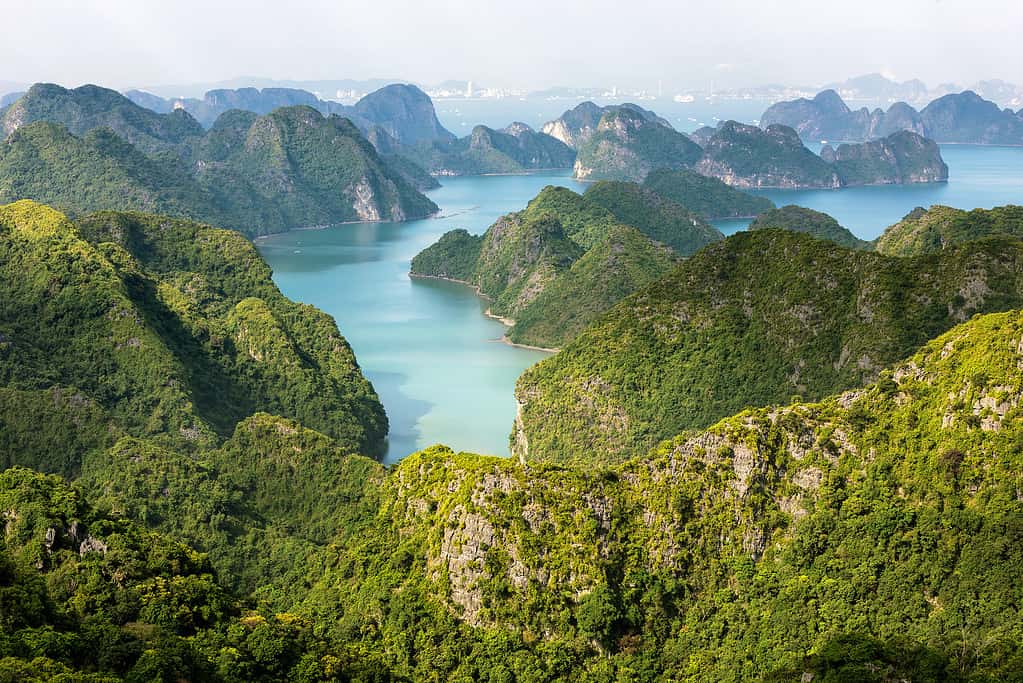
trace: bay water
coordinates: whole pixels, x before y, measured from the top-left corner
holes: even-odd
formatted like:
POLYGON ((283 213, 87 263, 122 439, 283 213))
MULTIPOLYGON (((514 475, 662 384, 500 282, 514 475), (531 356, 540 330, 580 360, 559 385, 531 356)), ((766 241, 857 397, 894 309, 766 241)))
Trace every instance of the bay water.
MULTIPOLYGON (((514 384, 521 372, 549 354, 503 344, 504 325, 483 315, 488 305, 466 286, 438 280, 411 279, 408 275, 411 258, 450 229, 462 228, 479 235, 502 214, 519 210, 547 184, 562 185, 581 192, 586 188, 567 172, 441 179, 444 187, 428 193, 441 209, 440 217, 403 223, 365 223, 340 225, 318 230, 295 231, 262 239, 256 244, 273 269, 275 281, 289 298, 314 305, 332 315, 355 350, 359 363, 381 396, 391 424, 387 462, 395 462, 408 454, 437 442, 455 449, 506 456, 515 413, 514 384)), ((945 145, 941 151, 950 168, 950 181, 943 184, 849 188, 840 190, 760 191, 779 205, 798 204, 829 213, 859 237, 872 240, 915 207, 942 204, 968 209, 1023 202, 1023 148, 945 145)), ((716 223, 726 235, 747 227, 748 219, 716 223)))

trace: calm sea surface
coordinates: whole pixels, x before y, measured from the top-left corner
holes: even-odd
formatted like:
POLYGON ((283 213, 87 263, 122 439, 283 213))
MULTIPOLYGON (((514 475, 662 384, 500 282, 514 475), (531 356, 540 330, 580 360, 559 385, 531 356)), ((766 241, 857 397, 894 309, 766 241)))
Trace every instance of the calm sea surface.
MULTIPOLYGON (((513 389, 518 374, 547 355, 499 343, 505 327, 483 315, 486 305, 469 289, 449 282, 409 279, 409 260, 449 229, 462 228, 480 234, 502 214, 522 208, 544 185, 553 184, 582 189, 567 173, 442 179, 444 186, 429 195, 443 210, 440 218, 398 224, 380 223, 343 225, 321 230, 298 231, 261 240, 257 246, 275 271, 275 281, 289 298, 317 306, 334 316, 382 399, 391 423, 388 463, 433 443, 444 443, 458 450, 505 455, 515 412, 513 389)), ((1023 202, 1023 148, 943 146, 942 153, 951 170, 948 184, 811 191, 762 191, 777 204, 798 204, 829 213, 861 238, 872 239, 915 207, 944 204, 966 209, 1023 202)), ((717 224, 727 235, 745 227, 749 221, 724 221, 717 224)))

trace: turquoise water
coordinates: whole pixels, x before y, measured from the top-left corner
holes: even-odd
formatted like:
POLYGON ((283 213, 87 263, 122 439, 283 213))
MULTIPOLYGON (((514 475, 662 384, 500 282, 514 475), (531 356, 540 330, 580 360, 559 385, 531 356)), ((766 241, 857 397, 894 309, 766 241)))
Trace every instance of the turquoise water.
MULTIPOLYGON (((1023 147, 989 147, 966 145, 941 145, 942 155, 949 167, 949 183, 848 188, 837 190, 766 190, 758 192, 780 205, 796 204, 828 213, 861 239, 874 239, 917 206, 928 207, 935 204, 942 204, 964 209, 985 208, 1007 204, 1023 204, 1023 147)), ((715 222, 724 234, 731 234, 746 227, 750 221, 733 221, 715 222)))
POLYGON ((451 229, 462 228, 480 234, 502 214, 520 209, 547 184, 581 187, 566 174, 443 179, 444 187, 429 194, 442 210, 442 217, 403 223, 364 223, 288 233, 261 240, 256 245, 274 270, 274 279, 283 292, 292 299, 313 305, 331 314, 354 349, 360 364, 380 395, 390 420, 389 447, 385 462, 395 462, 413 451, 441 442, 455 449, 506 456, 515 412, 513 385, 522 371, 549 354, 499 343, 506 327, 482 315, 487 305, 467 287, 443 281, 409 279, 410 258, 451 229))
MULTIPOLYGON (((319 307, 334 316, 382 399, 392 425, 386 462, 393 462, 412 452, 435 443, 444 443, 458 450, 505 455, 515 412, 513 386, 521 372, 547 354, 500 343, 505 327, 481 314, 487 306, 466 287, 442 281, 412 280, 407 275, 411 258, 449 229, 464 228, 478 235, 504 213, 521 209, 544 185, 555 184, 584 189, 566 173, 554 174, 441 179, 445 186, 429 194, 442 209, 442 217, 399 224, 377 223, 343 225, 321 230, 291 232, 259 241, 258 247, 275 271, 275 280, 287 297, 319 307)), ((951 170, 948 184, 872 187, 811 191, 763 191, 778 204, 796 203, 830 213, 861 238, 872 239, 915 207, 941 203, 967 209, 1023 202, 1023 148, 944 146, 942 152, 951 170)), ((745 228, 749 221, 722 221, 717 224, 727 235, 745 228)))

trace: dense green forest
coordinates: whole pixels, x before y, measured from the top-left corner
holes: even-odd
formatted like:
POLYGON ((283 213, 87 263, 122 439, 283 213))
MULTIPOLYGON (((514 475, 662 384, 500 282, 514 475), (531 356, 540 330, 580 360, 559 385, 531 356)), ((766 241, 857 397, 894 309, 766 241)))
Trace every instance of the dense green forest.
POLYGON ((580 195, 565 188, 549 186, 532 199, 525 210, 502 217, 481 236, 473 236, 463 230, 450 231, 412 260, 412 275, 450 278, 469 284, 491 300, 491 313, 514 322, 507 335, 512 342, 550 348, 564 344, 620 299, 657 279, 675 266, 679 255, 687 255, 723 237, 720 232, 684 207, 631 183, 601 182, 580 195))
POLYGON ((702 149, 686 136, 661 122, 631 108, 610 108, 603 113, 592 134, 577 147, 577 156, 574 169, 575 177, 583 179, 608 179, 641 182, 652 171, 665 168, 670 169, 690 168, 702 157, 702 149))
MULTIPOLYGON (((1023 314, 972 314, 1018 306, 1019 244, 1003 236, 908 260, 849 250, 790 231, 762 230, 714 243, 626 303, 646 317, 662 299, 676 320, 697 321, 699 302, 666 296, 703 272, 709 298, 720 304, 740 277, 755 297, 741 300, 789 329, 798 318, 827 338, 832 329, 807 308, 768 309, 768 283, 750 281, 749 268, 771 260, 776 280, 845 294, 888 340, 867 368, 853 347, 848 391, 813 402, 753 398, 771 406, 746 410, 696 431, 676 430, 633 458, 594 446, 572 465, 546 462, 522 451, 527 462, 428 449, 387 470, 369 458, 386 432, 386 417, 332 319, 281 296, 257 252, 238 234, 183 220, 135 213, 100 213, 72 222, 51 208, 22 201, 0 208, 0 424, 0 506, 6 523, 0 549, 0 679, 23 681, 724 681, 752 680, 989 681, 1016 679, 1023 670, 1020 470, 1023 450, 1023 314), (989 292, 955 284, 962 273, 982 274, 989 292), (853 278, 871 283, 867 289, 845 291, 853 278), (905 330, 892 326, 895 312, 908 316, 905 330), (913 286, 937 298, 923 307, 913 286)), ((609 256, 653 244, 634 228, 610 220, 587 249, 571 238, 592 224, 593 207, 573 192, 543 192, 509 238, 538 246, 539 262, 558 268, 563 254, 574 256, 565 276, 548 285, 584 295, 569 275, 589 258, 599 272, 609 256), (556 206, 586 207, 558 222, 556 206)), ((487 238, 455 235, 448 253, 483 248, 487 238)), ((760 350, 777 343, 765 321, 749 329, 760 350)), ((495 248, 494 276, 512 273, 515 260, 495 248)), ((624 306, 609 313, 579 339, 622 317, 624 306)), ((665 318, 653 316, 656 334, 678 335, 665 318)), ((705 390, 731 384, 701 377, 705 390)))
POLYGON ((517 382, 520 417, 516 427, 516 450, 532 459, 569 460, 598 458, 614 461, 641 453, 684 429, 704 427, 747 406, 781 402, 797 395, 812 400, 871 381, 878 372, 932 337, 978 312, 1005 310, 1023 305, 1023 243, 1007 238, 987 238, 926 256, 899 258, 850 249, 788 230, 759 230, 739 233, 700 251, 669 274, 614 307, 552 357, 527 370, 517 382))
POLYGON ((847 248, 869 250, 874 248, 873 243, 858 238, 850 231, 842 226, 830 215, 807 208, 794 205, 787 205, 782 207, 769 210, 757 216, 749 225, 749 230, 780 229, 806 233, 816 238, 830 241, 847 248))
POLYGON ((989 209, 976 209, 968 211, 937 205, 925 210, 919 207, 893 226, 889 227, 877 241, 876 247, 879 252, 895 256, 909 256, 943 250, 968 241, 990 236, 1004 235, 1023 239, 1023 207, 1011 205, 989 209))
POLYGON ((707 176, 688 170, 676 170, 660 169, 649 173, 643 182, 643 187, 661 196, 674 201, 708 220, 730 218, 752 217, 774 208, 774 204, 769 199, 752 195, 731 187, 719 179, 707 176))
POLYGON ((0 149, 0 203, 29 198, 53 206, 74 217, 100 210, 133 210, 164 213, 205 221, 253 235, 354 220, 400 220, 429 216, 438 208, 416 189, 437 184, 411 160, 391 154, 382 156, 351 121, 304 106, 280 108, 262 116, 235 110, 225 112, 207 132, 182 109, 161 115, 139 106, 115 91, 90 85, 70 90, 40 83, 5 111, 0 121, 7 141, 0 149))

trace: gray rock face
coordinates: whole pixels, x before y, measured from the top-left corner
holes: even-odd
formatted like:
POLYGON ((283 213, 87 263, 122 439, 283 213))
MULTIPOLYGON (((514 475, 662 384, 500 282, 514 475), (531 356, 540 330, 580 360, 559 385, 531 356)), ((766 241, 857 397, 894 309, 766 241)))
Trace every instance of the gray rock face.
POLYGON ((380 126, 401 144, 412 145, 422 141, 451 140, 456 137, 444 128, 437 119, 433 103, 429 96, 414 85, 402 84, 393 84, 380 89, 366 96, 353 106, 352 111, 357 117, 380 126))
POLYGON ((858 144, 844 144, 833 150, 827 145, 822 149, 821 157, 833 164, 844 186, 943 182, 948 180, 948 167, 943 160, 938 146, 935 142, 910 131, 900 131, 882 139, 858 144))
POLYGON ((604 115, 619 110, 627 110, 637 115, 645 121, 657 122, 671 129, 670 123, 653 112, 631 103, 601 107, 590 101, 586 101, 565 112, 557 119, 543 125, 542 132, 559 140, 573 149, 577 149, 588 140, 597 131, 598 125, 604 115))

